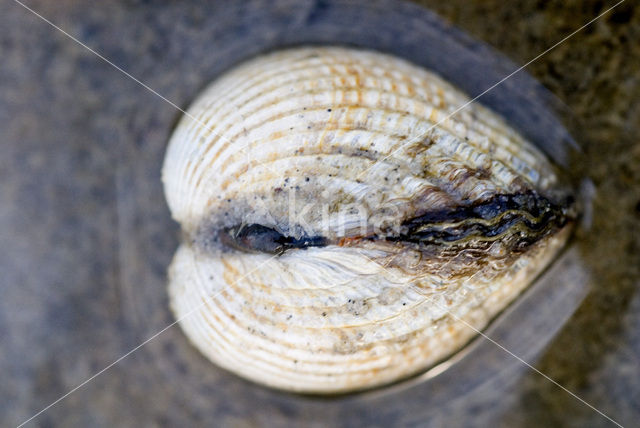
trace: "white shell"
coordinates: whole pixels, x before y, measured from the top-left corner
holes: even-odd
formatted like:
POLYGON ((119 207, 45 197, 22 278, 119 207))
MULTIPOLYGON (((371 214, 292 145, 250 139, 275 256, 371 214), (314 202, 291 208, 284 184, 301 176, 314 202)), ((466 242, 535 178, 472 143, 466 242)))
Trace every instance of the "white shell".
MULTIPOLYGON (((172 309, 192 343, 213 362, 244 377, 276 388, 311 393, 337 393, 383 385, 426 369, 461 348, 527 286, 557 252, 567 238, 570 221, 559 220, 516 257, 509 254, 513 234, 527 235, 528 213, 501 212, 501 218, 518 217, 502 237, 457 238, 455 254, 433 253, 433 248, 450 248, 448 243, 411 244, 390 238, 406 220, 434 212, 445 213, 465 205, 487 203, 498 195, 535 194, 558 200, 560 193, 557 174, 542 154, 490 111, 475 103, 448 117, 469 98, 436 75, 390 55, 337 47, 313 47, 280 51, 251 60, 217 79, 192 105, 171 138, 162 172, 166 195, 172 215, 181 225, 186 237, 171 265, 169 291, 172 309), (329 245, 292 249, 280 255, 233 250, 218 242, 219 230, 252 223, 268 227, 293 240, 321 235, 329 245), (476 255, 479 245, 487 256, 476 255)), ((456 224, 470 227, 464 219, 438 222, 436 229, 458 230, 456 224)), ((473 220, 473 224, 496 226, 500 220, 473 220)))

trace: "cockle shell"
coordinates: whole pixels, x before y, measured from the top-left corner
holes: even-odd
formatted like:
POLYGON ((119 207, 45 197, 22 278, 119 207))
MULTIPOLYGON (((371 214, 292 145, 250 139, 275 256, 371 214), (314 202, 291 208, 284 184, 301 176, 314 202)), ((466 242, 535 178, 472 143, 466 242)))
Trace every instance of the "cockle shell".
POLYGON ((175 316, 194 345, 213 362, 248 379, 280 389, 311 393, 339 393, 383 385, 423 371, 460 349, 535 278, 565 243, 574 217, 570 194, 561 183, 557 171, 538 149, 522 137, 494 113, 475 103, 455 111, 469 101, 468 97, 436 75, 400 59, 376 52, 336 47, 311 47, 285 50, 258 57, 231 70, 208 87, 183 116, 170 141, 163 169, 164 190, 173 217, 182 227, 184 239, 170 267, 169 296, 175 316))

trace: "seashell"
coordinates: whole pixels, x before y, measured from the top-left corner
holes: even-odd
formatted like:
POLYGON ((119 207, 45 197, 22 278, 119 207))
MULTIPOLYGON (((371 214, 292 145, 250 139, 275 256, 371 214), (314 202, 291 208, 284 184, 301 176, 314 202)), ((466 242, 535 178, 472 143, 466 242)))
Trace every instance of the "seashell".
POLYGON ((497 115, 476 103, 455 112, 470 99, 438 76, 398 58, 376 52, 336 47, 309 47, 279 51, 250 60, 223 75, 202 93, 179 123, 169 143, 163 169, 165 193, 173 217, 182 227, 184 238, 169 269, 169 293, 172 310, 192 343, 214 363, 252 381, 280 389, 309 393, 340 393, 387 384, 426 370, 461 349, 503 309, 540 273, 566 242, 576 215, 571 193, 550 161, 497 115))

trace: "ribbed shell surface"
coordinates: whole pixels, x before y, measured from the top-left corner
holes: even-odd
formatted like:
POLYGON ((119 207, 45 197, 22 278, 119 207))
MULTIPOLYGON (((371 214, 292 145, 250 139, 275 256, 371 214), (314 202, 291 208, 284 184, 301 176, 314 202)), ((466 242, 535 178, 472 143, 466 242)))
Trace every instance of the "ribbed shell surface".
POLYGON ((185 238, 171 265, 169 291, 172 309, 191 342, 213 362, 244 377, 277 388, 310 393, 338 393, 382 385, 422 371, 460 349, 529 284, 563 245, 569 232, 570 216, 565 208, 565 194, 554 168, 542 154, 490 110, 469 102, 468 97, 436 75, 400 59, 380 53, 337 47, 316 47, 285 50, 253 59, 220 77, 199 96, 178 125, 170 141, 163 170, 165 192, 173 218, 181 224, 185 238))

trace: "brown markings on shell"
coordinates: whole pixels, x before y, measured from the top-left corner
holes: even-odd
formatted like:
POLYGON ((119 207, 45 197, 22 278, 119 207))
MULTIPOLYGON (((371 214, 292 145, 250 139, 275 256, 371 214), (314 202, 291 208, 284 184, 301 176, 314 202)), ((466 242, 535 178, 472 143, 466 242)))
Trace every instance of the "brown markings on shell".
POLYGON ((189 293, 196 293, 206 305, 181 325, 195 344, 213 361, 245 377, 278 388, 308 392, 345 392, 389 383, 425 369, 463 346, 475 333, 455 317, 480 330, 535 277, 566 240, 574 215, 567 202, 556 198, 558 182, 551 164, 490 112, 472 105, 451 119, 445 116, 468 99, 433 75, 389 56, 338 48, 310 48, 272 54, 229 73, 225 86, 207 90, 196 122, 183 121, 172 140, 163 172, 169 204, 187 239, 176 255, 170 289, 172 306, 178 318, 194 307, 189 293), (380 230, 323 236, 287 236, 294 227, 284 216, 270 220, 254 216, 256 235, 236 235, 242 242, 220 242, 221 231, 238 229, 255 208, 251 199, 264 200, 271 213, 280 212, 290 188, 298 185, 300 198, 325 202, 333 214, 349 203, 362 202, 371 216, 383 213, 385 207, 372 205, 333 178, 366 185, 398 205, 397 223, 380 230), (505 222, 498 209, 489 220, 464 209, 506 192, 523 193, 532 191, 558 206, 557 216, 535 221, 525 206, 518 215, 533 223, 531 228, 505 222), (396 168, 387 175, 348 175, 362 166, 396 168), (325 283, 336 271, 354 280, 354 285, 325 283), (454 293, 466 283, 481 300, 473 301, 454 293), (238 147, 252 138, 248 146, 260 155, 255 158, 246 158, 238 147), (464 149, 486 153, 490 162, 481 163, 464 149), (410 192, 401 179, 407 178, 422 182, 410 192), (261 162, 280 162, 277 170, 260 169, 261 162), (458 153, 448 146, 450 135, 461 143, 458 153), (276 250, 277 256, 255 254, 257 249, 276 250), (450 165, 432 164, 431 152, 450 165), (489 183, 486 193, 477 193, 474 186, 489 183), (506 235, 493 239, 503 225, 509 225, 506 235), (436 310, 441 301, 454 316, 436 310), (300 160, 316 157, 313 168, 300 160), (297 178, 300 173, 312 177, 305 182, 297 178), (293 96, 288 87, 300 81, 293 96), (441 121, 432 133, 427 125, 441 121), (357 132, 366 137, 351 142, 357 132), (334 287, 347 295, 332 295, 334 287), (297 105, 276 104, 284 99, 297 105), (519 241, 520 232, 531 240, 519 241), (287 146, 286 155, 275 149, 287 146), (375 336, 378 331, 396 336, 375 336), (325 187, 330 196, 320 196, 325 187))

